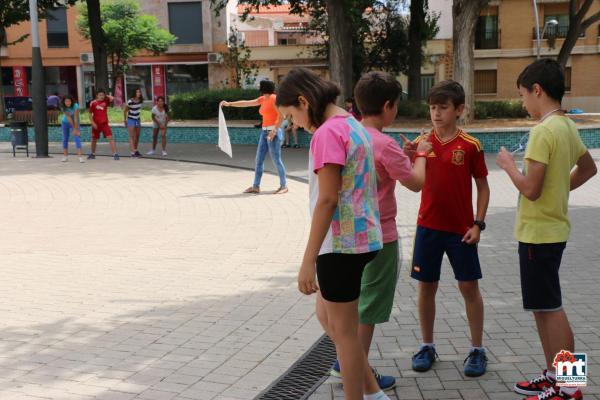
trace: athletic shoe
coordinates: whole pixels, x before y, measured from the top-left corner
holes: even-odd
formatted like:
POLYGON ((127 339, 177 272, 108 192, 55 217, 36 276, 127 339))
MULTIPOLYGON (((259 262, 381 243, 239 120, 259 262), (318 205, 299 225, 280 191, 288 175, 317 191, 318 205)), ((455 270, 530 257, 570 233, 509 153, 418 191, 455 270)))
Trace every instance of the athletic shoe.
POLYGON ((544 370, 541 376, 534 378, 529 381, 525 381, 517 382, 514 387, 514 391, 520 394, 532 396, 537 395, 542 393, 548 389, 555 386, 555 380, 547 376, 547 370, 544 370))
POLYGON ((136 157, 135 152, 130 152, 130 158, 135 158, 136 157))
POLYGON ((87 157, 88 160, 92 160, 96 158, 95 155, 96 154, 90 153, 87 157))
POLYGON ((85 162, 83 158, 84 157, 79 157, 79 161, 80 163, 84 163, 85 162))
POLYGON ((486 372, 487 362, 487 358, 484 350, 474 349, 470 351, 468 356, 464 362, 464 374, 469 377, 478 377, 482 375, 486 372))
POLYGON ((155 155, 155 150, 151 150, 146 153, 148 155, 155 155))
MULTIPOLYGON (((381 390, 388 390, 394 388, 396 384, 396 379, 391 376, 384 376, 379 374, 377 370, 373 368, 372 370, 374 375, 381 390)), ((340 365, 337 359, 332 366, 330 370, 330 376, 341 379, 342 377, 341 372, 340 365)))
POLYGON ((137 149, 134 154, 135 157, 140 158, 143 156, 141 154, 137 149))
POLYGON ((582 400, 583 398, 582 392, 578 389, 573 395, 561 392, 558 387, 554 386, 549 388, 542 393, 532 396, 524 398, 524 400, 582 400))
POLYGON ((162 150, 162 156, 164 157, 168 155, 166 151, 164 150, 162 150))
POLYGON ((422 346, 420 350, 412 357, 412 370, 419 372, 425 372, 429 370, 432 366, 438 356, 433 346, 422 346))
POLYGON ((66 157, 62 157, 61 162, 67 162, 68 161, 68 157, 64 156, 66 157))
POLYGON ((120 158, 120 157, 116 152, 113 157, 114 160, 119 160, 120 158))

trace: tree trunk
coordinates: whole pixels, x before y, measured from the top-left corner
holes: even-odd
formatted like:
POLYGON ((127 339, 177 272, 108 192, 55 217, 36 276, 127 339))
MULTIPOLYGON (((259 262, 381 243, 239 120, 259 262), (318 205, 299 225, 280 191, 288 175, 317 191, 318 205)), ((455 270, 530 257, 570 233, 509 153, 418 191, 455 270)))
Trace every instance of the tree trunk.
POLYGON ((466 95, 465 102, 465 111, 462 118, 462 123, 469 123, 473 121, 474 117, 474 38, 477 20, 483 7, 486 6, 489 0, 454 0, 453 5, 453 45, 454 51, 453 58, 454 80, 460 83, 463 87, 466 95))
POLYGON ((107 51, 105 45, 104 35, 102 27, 101 17, 100 2, 99 0, 86 0, 88 11, 88 21, 94 58, 95 80, 95 85, 96 89, 100 88, 109 91, 108 80, 107 51))
POLYGON ((421 100, 421 69, 423 62, 422 37, 422 33, 425 27, 425 17, 424 0, 412 0, 410 7, 409 42, 408 75, 408 95, 411 100, 421 100))
POLYGON ((347 16, 344 11, 346 6, 344 0, 327 0, 326 3, 328 19, 329 55, 330 70, 331 80, 339 85, 341 90, 341 96, 338 100, 338 105, 343 105, 345 98, 352 97, 353 89, 353 84, 352 77, 353 73, 352 56, 352 43, 351 24, 347 16))
POLYGON ((594 0, 585 0, 578 11, 577 6, 577 0, 570 0, 570 16, 569 29, 558 56, 557 60, 560 65, 565 68, 572 51, 576 44, 580 34, 588 28, 592 24, 599 20, 600 20, 600 12, 597 13, 584 20, 594 0))
MULTIPOLYGON (((5 106, 3 90, 3 86, 1 82, 0 80, 0 122, 5 120, 5 106)), ((0 28, 0 47, 1 49, 5 36, 5 30, 4 28, 0 28)), ((2 60, 0 56, 0 58, 0 74, 1 72, 1 62, 2 60)), ((1 81, 1 77, 0 75, 0 79, 1 81)))

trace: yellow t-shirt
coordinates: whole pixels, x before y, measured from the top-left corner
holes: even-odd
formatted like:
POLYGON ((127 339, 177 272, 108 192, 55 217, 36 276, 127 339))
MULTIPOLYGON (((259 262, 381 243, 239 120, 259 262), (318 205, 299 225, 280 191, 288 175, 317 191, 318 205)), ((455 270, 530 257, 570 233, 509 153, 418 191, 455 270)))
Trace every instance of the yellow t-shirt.
POLYGON ((568 217, 568 201, 570 190, 570 173, 580 157, 584 155, 587 150, 580 137, 573 121, 566 117, 557 115, 549 117, 531 130, 525 154, 525 166, 524 173, 527 174, 527 160, 537 161, 546 165, 546 169, 541 196, 535 201, 531 201, 520 194, 516 220, 515 235, 516 239, 521 242, 534 244, 567 242, 570 232, 570 223, 568 217))

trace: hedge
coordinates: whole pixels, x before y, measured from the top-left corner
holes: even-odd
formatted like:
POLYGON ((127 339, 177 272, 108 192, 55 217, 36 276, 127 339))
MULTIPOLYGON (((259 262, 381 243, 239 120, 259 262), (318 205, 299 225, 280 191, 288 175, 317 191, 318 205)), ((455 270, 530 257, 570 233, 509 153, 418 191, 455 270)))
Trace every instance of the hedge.
MULTIPOLYGON (((170 96, 169 103, 170 110, 174 119, 200 120, 213 119, 217 119, 219 103, 223 100, 229 101, 246 100, 254 99, 260 96, 258 90, 254 89, 221 89, 219 90, 207 90, 170 96)), ((258 111, 258 107, 238 108, 234 107, 225 107, 224 110, 225 117, 229 120, 255 120, 260 118, 258 111)))
MULTIPOLYGON (((218 104, 223 100, 231 101, 256 99, 260 95, 257 89, 220 89, 218 90, 208 90, 174 95, 170 97, 169 106, 174 119, 197 120, 218 119, 218 104)), ((527 116, 521 102, 508 100, 509 101, 475 101, 475 119, 501 118, 523 118, 527 116)), ((398 112, 398 118, 429 119, 429 108, 426 102, 408 101, 400 101, 398 112)), ((260 119, 257 107, 240 108, 228 107, 224 109, 225 117, 229 120, 255 120, 260 119)))

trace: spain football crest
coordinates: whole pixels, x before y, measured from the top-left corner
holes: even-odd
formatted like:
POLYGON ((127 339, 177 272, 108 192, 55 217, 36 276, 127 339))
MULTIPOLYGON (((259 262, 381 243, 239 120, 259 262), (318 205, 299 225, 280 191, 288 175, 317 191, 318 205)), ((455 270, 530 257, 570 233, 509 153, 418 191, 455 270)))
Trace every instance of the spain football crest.
POLYGON ((452 163, 456 165, 464 165, 464 159, 465 151, 461 149, 454 149, 452 153, 452 163))

